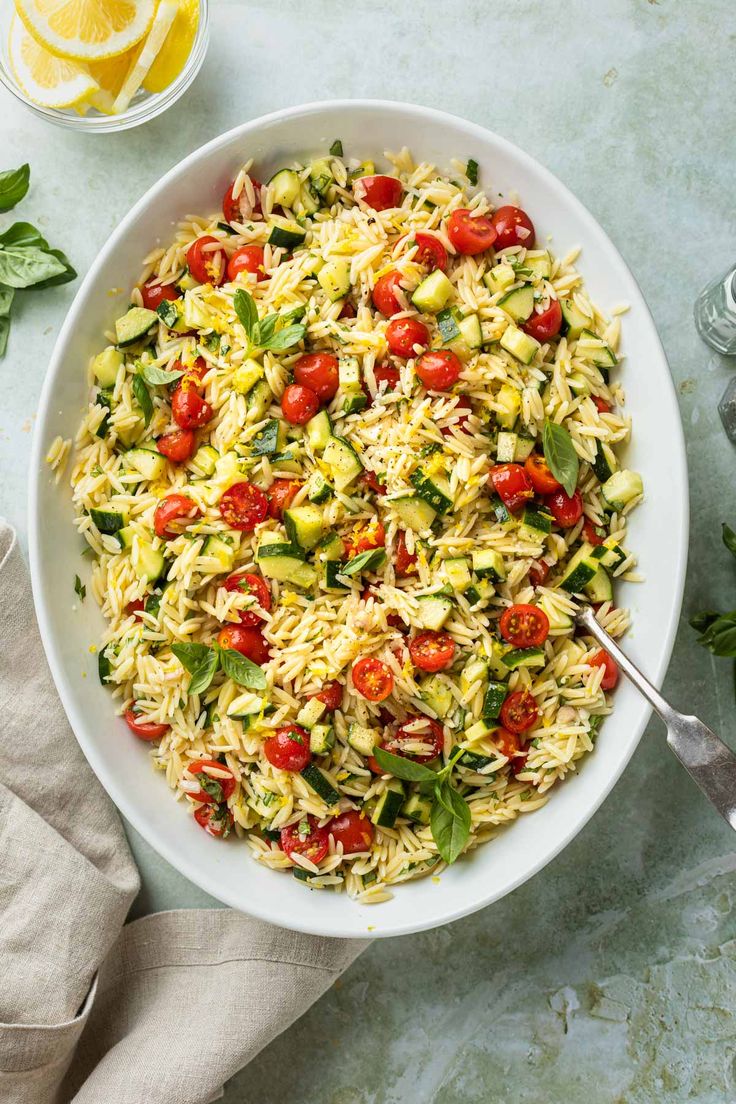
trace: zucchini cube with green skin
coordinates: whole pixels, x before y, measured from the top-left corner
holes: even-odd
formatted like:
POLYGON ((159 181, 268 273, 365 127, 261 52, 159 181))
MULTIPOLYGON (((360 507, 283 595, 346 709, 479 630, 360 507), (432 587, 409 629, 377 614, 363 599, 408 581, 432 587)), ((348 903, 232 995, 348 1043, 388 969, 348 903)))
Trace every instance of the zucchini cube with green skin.
POLYGON ((202 445, 197 451, 188 465, 194 474, 197 476, 205 478, 213 475, 216 469, 217 462, 220 458, 218 451, 209 445, 202 445))
POLYGON ((643 482, 639 473, 627 470, 621 470, 613 474, 601 487, 601 493, 610 510, 619 512, 631 501, 643 494, 643 482))
POLYGON ((163 324, 171 331, 182 334, 187 332, 188 327, 184 317, 183 303, 179 300, 171 300, 163 299, 156 309, 156 313, 163 324))
POLYGON ((567 564, 565 572, 558 585, 570 593, 582 593, 586 585, 592 580, 600 565, 599 560, 595 557, 593 546, 587 542, 583 542, 567 564))
POLYGON ((498 718, 503 704, 508 692, 508 687, 503 683, 495 680, 489 682, 485 695, 481 713, 482 719, 487 723, 498 718))
POLYGON ((460 689, 465 698, 469 695, 472 689, 486 680, 488 676, 488 668, 485 659, 477 656, 472 656, 468 661, 462 671, 460 677, 460 689))
POLYGON ((252 440, 250 446, 251 456, 274 456, 283 450, 286 444, 286 425, 279 419, 273 418, 268 421, 264 427, 252 440))
POLYGON ((601 483, 605 483, 618 469, 618 463, 614 453, 610 446, 598 440, 596 443, 596 455, 592 465, 594 473, 601 483))
POLYGON ((310 502, 317 504, 322 504, 326 502, 333 496, 334 492, 331 486, 325 479, 321 472, 315 470, 310 477, 307 483, 307 494, 310 502))
POLYGON ((576 348, 575 355, 589 360, 598 367, 611 368, 617 365, 617 358, 608 345, 597 335, 588 329, 582 329, 576 348))
POLYGON ((461 360, 467 360, 483 346, 483 338, 480 320, 476 314, 471 314, 459 319, 457 324, 458 336, 447 344, 448 348, 455 352, 461 360))
POLYGON ((320 541, 316 547, 315 551, 318 559, 323 562, 330 562, 341 561, 344 554, 344 545, 337 533, 332 532, 325 535, 320 541))
POLYGON ((583 330, 588 329, 592 323, 592 318, 583 313, 575 303, 572 298, 562 298, 560 304, 563 321, 563 332, 570 340, 574 340, 579 337, 583 330))
POLYGON ((418 621, 422 628, 437 631, 443 628, 453 609, 453 601, 445 596, 437 594, 417 596, 418 605, 417 616, 418 621))
POLYGON ((271 217, 268 244, 279 247, 291 252, 303 243, 306 237, 306 231, 301 228, 299 224, 283 217, 275 215, 271 217))
POLYGON ((618 567, 627 558, 627 554, 619 544, 610 538, 604 540, 603 544, 595 547, 594 553, 602 566, 610 570, 618 567))
POLYGON ((401 807, 400 815, 418 824, 427 826, 430 822, 432 805, 432 800, 431 796, 423 794, 418 791, 409 796, 401 807))
POLYGON ((317 274, 317 280, 331 302, 336 302, 346 296, 350 290, 350 261, 346 258, 339 258, 326 262, 317 274))
POLYGON ((501 553, 495 550, 483 549, 472 552, 472 565, 474 574, 480 579, 488 578, 495 582, 503 582, 507 576, 506 570, 501 553))
POLYGON ((302 777, 316 794, 329 806, 337 805, 340 799, 340 794, 324 771, 311 762, 300 772, 302 777))
POLYGON ((228 573, 233 570, 235 555, 237 550, 232 539, 224 535, 211 534, 206 540, 201 553, 202 557, 214 560, 217 565, 215 573, 228 573))
POLYGON ((159 320, 158 316, 155 312, 142 307, 133 307, 124 315, 115 321, 116 340, 118 347, 125 347, 136 343, 144 338, 159 320))
POLYGON ((140 538, 133 544, 131 562, 134 571, 139 580, 153 582, 161 577, 165 569, 165 559, 162 551, 154 548, 151 542, 140 538))
POLYGON ((149 481, 161 479, 164 474, 167 466, 167 460, 158 450, 146 448, 135 448, 128 451, 125 455, 125 463, 131 467, 149 481))
POLYGON ((90 509, 89 514, 92 521, 101 534, 113 535, 123 528, 127 525, 127 514, 109 507, 103 508, 93 508, 90 509))
POLYGON ((523 512, 518 534, 520 539, 536 543, 541 543, 547 535, 551 533, 553 517, 545 509, 534 506, 526 506, 523 512))
POLYGON ((584 588, 585 593, 589 600, 594 604, 600 604, 613 600, 613 588, 611 578, 605 568, 601 566, 588 584, 584 588))
POLYGON ((429 475, 420 468, 412 473, 410 480, 415 489, 418 496, 429 504, 436 513, 442 515, 448 512, 454 503, 449 483, 443 476, 435 475, 429 475))
POLYGON ((501 406, 501 410, 496 413, 496 422, 501 429, 509 431, 513 429, 521 408, 521 395, 519 389, 510 384, 503 384, 496 395, 496 402, 501 406))
POLYGON ((291 544, 281 543, 261 544, 256 554, 256 559, 261 572, 265 577, 292 584, 302 588, 310 588, 317 579, 316 569, 311 565, 305 562, 303 551, 291 544))
POLYGON ((525 365, 530 365, 541 346, 540 343, 530 335, 521 330, 517 326, 510 324, 503 333, 499 343, 504 349, 525 365))
POLYGON ((316 697, 308 699, 298 712, 296 718, 296 723, 302 727, 310 729, 319 722, 326 711, 326 705, 316 697))
POLYGON ((422 700, 435 714, 440 719, 444 719, 453 709, 455 702, 451 691, 445 680, 436 674, 422 680, 419 687, 422 700))
POLYGON ((544 648, 538 647, 532 647, 530 648, 516 648, 506 653, 503 657, 503 662, 509 670, 515 670, 521 667, 540 667, 545 665, 546 659, 544 648))
POLYGON ((438 514, 430 504, 417 495, 406 495, 391 501, 391 505, 402 521, 405 526, 418 533, 426 532, 430 528, 438 514))
POLYGON ((331 436, 324 448, 322 460, 332 473, 335 486, 337 490, 342 491, 352 483, 360 474, 363 470, 363 466, 357 454, 351 444, 342 437, 331 436))
POLYGON ((355 723, 350 723, 348 730, 348 735, 347 740, 348 744, 363 756, 368 757, 372 755, 376 744, 376 733, 372 728, 355 723))
POLYGON ((404 787, 399 780, 392 778, 386 782, 386 789, 379 797, 374 808, 370 819, 375 826, 389 828, 393 827, 404 803, 405 797, 404 787))
POLYGON ((114 388, 116 382, 119 369, 124 359, 123 355, 115 346, 109 346, 94 357, 92 365, 93 373, 100 387, 104 389, 114 388))
POLYGON ((253 424, 262 421, 266 415, 273 401, 273 393, 265 379, 260 379, 248 392, 246 403, 246 423, 253 424))
POLYGON ((306 551, 313 549, 319 542, 323 535, 324 529, 324 516, 322 510, 314 504, 306 504, 296 507, 292 507, 284 511, 283 518, 287 535, 290 541, 306 551))
POLYGON ((294 207, 300 195, 301 185, 299 176, 294 170, 282 169, 275 173, 268 182, 274 204, 290 209, 294 207))
POLYGON ((250 357, 234 370, 232 377, 232 386, 234 390, 243 395, 247 395, 259 380, 263 379, 264 373, 263 366, 257 361, 250 357))
POLYGON ((331 168, 330 163, 327 159, 317 159, 310 165, 310 182, 313 189, 319 196, 324 196, 333 183, 334 179, 331 168))
POLYGON ((333 725, 323 724, 316 724, 310 728, 310 751, 315 755, 327 755, 335 745, 335 731, 333 725))
POLYGON ((493 639, 491 647, 491 651, 487 658, 490 671, 498 681, 503 681, 509 677, 509 669, 503 661, 505 655, 512 650, 511 646, 499 640, 493 639))
MULTIPOLYGON (((478 772, 491 765, 495 760, 491 757, 476 753, 457 745, 452 748, 451 755, 452 760, 461 751, 460 757, 457 761, 460 766, 473 771, 478 772)), ((494 729, 487 728, 479 722, 487 734, 491 735, 494 729)), ((466 738, 471 730, 466 731, 466 738)))
POLYGON ((309 445, 314 453, 320 453, 324 451, 328 441, 332 435, 332 425, 330 417, 327 411, 323 409, 318 412, 314 417, 307 422, 305 429, 309 445))
POLYGON ((516 280, 516 275, 512 266, 507 263, 503 262, 496 265, 484 275, 484 282, 492 295, 506 291, 516 280))
POLYGON ((442 270, 438 268, 431 273, 418 285, 412 296, 412 303, 423 313, 436 314, 446 306, 454 290, 451 282, 442 270))
POLYGON ((463 592, 471 585, 472 580, 468 561, 466 557, 454 557, 444 561, 444 572, 447 579, 450 584, 456 591, 463 592))
POLYGON ((342 581, 350 578, 343 575, 345 564, 343 560, 326 560, 324 566, 324 588, 328 590, 349 590, 350 586, 349 581, 342 581))
POLYGON ((543 280, 549 279, 551 275, 552 267, 550 255, 547 251, 527 251, 524 262, 524 266, 531 271, 531 273, 543 280))
POLYGON ((534 290, 529 284, 508 292, 499 300, 497 305, 516 322, 524 322, 528 320, 534 311, 534 290))

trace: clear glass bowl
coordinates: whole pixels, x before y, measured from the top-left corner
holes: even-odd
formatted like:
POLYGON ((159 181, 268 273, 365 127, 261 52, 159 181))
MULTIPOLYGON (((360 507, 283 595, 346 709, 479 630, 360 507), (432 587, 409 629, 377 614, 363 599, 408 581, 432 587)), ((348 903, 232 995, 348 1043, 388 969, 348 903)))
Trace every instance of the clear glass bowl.
POLYGON ((165 111, 179 99, 193 82, 201 67, 209 44, 209 23, 208 0, 200 0, 199 24, 192 48, 184 68, 172 84, 160 93, 149 93, 141 88, 125 112, 114 116, 102 114, 91 108, 84 116, 72 108, 60 109, 42 107, 32 101, 18 85, 9 62, 8 51, 9 30, 14 10, 13 0, 0 0, 0 82, 36 115, 57 125, 81 131, 109 133, 135 127, 152 119, 165 111))

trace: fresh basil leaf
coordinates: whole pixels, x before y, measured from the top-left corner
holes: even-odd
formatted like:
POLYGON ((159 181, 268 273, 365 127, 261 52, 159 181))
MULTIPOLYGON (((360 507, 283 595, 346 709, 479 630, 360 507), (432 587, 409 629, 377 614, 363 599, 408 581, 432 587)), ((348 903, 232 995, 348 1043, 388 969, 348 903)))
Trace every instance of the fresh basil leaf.
POLYGON ((9 317, 11 308, 15 294, 15 289, 0 284, 0 317, 9 317))
POLYGON ((185 374, 184 371, 169 371, 150 364, 145 364, 141 369, 141 374, 146 382, 154 386, 165 385, 169 384, 180 378, 185 374))
POLYGON ((343 157, 343 145, 341 139, 336 139, 338 140, 334 140, 329 150, 330 155, 337 157, 343 157))
POLYGON ((219 654, 217 650, 206 645, 197 643, 173 644, 171 650, 191 676, 188 690, 188 694, 199 694, 205 691, 210 685, 218 668, 219 662, 219 654))
POLYGON ((720 615, 708 625, 698 642, 709 649, 715 656, 736 657, 736 610, 726 614, 720 615))
POLYGON ((0 357, 2 357, 6 351, 10 329, 10 316, 5 317, 0 316, 0 357))
POLYGON ((373 755, 382 770, 402 780, 414 782, 430 782, 434 785, 437 781, 437 774, 429 768, 410 759, 389 752, 377 745, 373 751, 373 755))
POLYGON ((263 348, 272 338, 277 324, 280 317, 278 313, 273 313, 268 315, 262 320, 258 322, 254 336, 254 343, 263 348))
POLYGON ((456 860, 462 851, 470 835, 471 815, 469 806, 460 793, 447 781, 443 781, 437 787, 430 815, 430 825, 434 841, 441 856, 446 863, 451 864, 456 860))
POLYGON ((74 587, 75 592, 81 600, 79 601, 84 601, 86 594, 86 587, 81 581, 80 577, 75 574, 74 587))
POLYGON ((30 179, 30 165, 26 163, 17 169, 0 172, 0 211, 8 211, 24 198, 28 191, 30 179))
POLYGON ((98 675, 100 683, 104 686, 111 676, 112 668, 111 663, 107 653, 107 649, 103 648, 98 653, 98 675))
POLYGON ((689 618, 689 623, 691 627, 700 633, 704 633, 721 615, 718 611, 712 611, 708 610, 696 613, 689 618))
POLYGON ((142 376, 136 374, 133 379, 132 384, 132 388, 133 394, 140 407, 144 417, 144 423, 147 428, 153 415, 153 403, 151 399, 150 394, 142 376))
POLYGON ((306 306, 301 304, 292 308, 287 311, 281 312, 278 316, 284 324, 301 321, 301 319, 306 315, 306 306))
POLYGON ((202 770, 196 773, 196 780, 201 790, 208 795, 211 796, 216 803, 221 803, 224 799, 222 787, 219 781, 206 775, 202 770))
POLYGON ((262 344, 263 348, 273 351, 284 351, 299 343, 303 338, 306 332, 306 327, 302 324, 292 324, 275 333, 268 341, 262 344))
POLYGON ((471 185, 476 186, 478 182, 478 175, 479 167, 477 162, 472 158, 468 160, 466 168, 466 175, 471 185))
POLYGON ((376 570, 385 563, 386 556, 384 548, 374 548, 361 553, 343 565, 340 574, 349 576, 357 574, 367 570, 376 570))
POLYGON ((222 668, 227 676, 240 685, 248 689, 263 689, 267 686, 266 676, 261 668, 235 650, 228 649, 221 651, 220 656, 222 668))
POLYGON ((50 252, 34 247, 11 246, 0 248, 0 283, 16 288, 25 288, 38 285, 47 280, 57 278, 66 272, 66 265, 50 252))
POLYGON ((64 283, 76 278, 77 273, 65 255, 60 250, 52 249, 36 227, 26 222, 17 222, 0 235, 0 246, 21 248, 35 247, 55 258, 60 264, 64 266, 63 271, 33 284, 35 288, 39 289, 64 283))
POLYGON ((239 320, 243 326, 249 340, 254 341, 254 332, 258 324, 258 311, 253 297, 246 291, 242 289, 238 289, 235 294, 233 300, 233 305, 239 320))
POLYGON ((722 523, 722 536, 723 542, 728 550, 736 557, 736 534, 726 523, 722 523))
POLYGON ((568 496, 572 496, 576 488, 579 470, 579 460, 568 431, 561 425, 547 420, 544 425, 543 436, 543 450, 546 461, 553 475, 563 487, 568 496))

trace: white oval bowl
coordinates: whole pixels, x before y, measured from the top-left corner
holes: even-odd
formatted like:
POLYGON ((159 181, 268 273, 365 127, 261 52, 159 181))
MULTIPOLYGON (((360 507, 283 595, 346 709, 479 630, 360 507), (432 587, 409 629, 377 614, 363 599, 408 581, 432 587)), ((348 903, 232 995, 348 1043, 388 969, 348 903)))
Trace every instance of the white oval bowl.
POLYGON ((633 629, 626 641, 632 655, 657 684, 664 678, 676 631, 685 576, 688 520, 687 475, 683 437, 674 390, 661 344, 643 297, 620 255, 587 210, 554 176, 511 143, 472 123, 426 108, 380 101, 341 101, 307 105, 281 111, 236 128, 191 154, 142 197, 112 235, 81 285, 59 335, 43 389, 30 472, 30 554, 36 611, 51 670, 73 729, 88 760, 121 812, 160 854, 189 879, 229 906, 288 928, 337 937, 391 936, 427 929, 464 916, 504 896, 542 868, 579 832, 616 783, 638 743, 650 709, 626 681, 616 690, 614 715, 606 721, 594 752, 581 763, 581 770, 555 789, 546 807, 519 820, 440 876, 396 886, 393 900, 371 908, 330 892, 306 892, 304 886, 254 862, 244 841, 213 841, 171 795, 163 778, 152 771, 145 747, 130 737, 123 721, 115 717, 109 693, 99 683, 91 647, 100 637, 104 621, 93 600, 73 610, 72 578, 87 571, 73 523, 70 492, 65 479, 58 486, 44 458, 54 437, 73 438, 87 405, 86 364, 102 343, 102 333, 123 310, 144 256, 159 243, 167 244, 180 217, 218 208, 226 186, 244 160, 252 156, 259 175, 267 179, 275 168, 296 156, 313 156, 341 137, 347 155, 383 159, 383 151, 409 146, 415 158, 430 160, 447 169, 451 158, 478 160, 481 184, 495 200, 516 190, 535 224, 540 242, 552 234, 552 248, 561 255, 574 245, 583 247, 579 265, 591 297, 605 310, 625 300, 632 307, 623 320, 623 380, 634 431, 625 462, 643 475, 647 500, 630 517, 630 547, 638 554, 645 584, 620 584, 617 601, 633 610, 633 629))

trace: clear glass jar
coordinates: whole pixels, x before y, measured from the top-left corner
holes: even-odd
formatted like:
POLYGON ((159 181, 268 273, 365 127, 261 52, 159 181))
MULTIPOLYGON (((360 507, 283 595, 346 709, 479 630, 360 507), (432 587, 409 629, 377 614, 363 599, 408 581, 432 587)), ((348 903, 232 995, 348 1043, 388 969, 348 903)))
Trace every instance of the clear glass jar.
POLYGON ((694 308, 694 317, 697 330, 703 340, 716 351, 724 355, 736 355, 736 265, 727 272, 707 285, 697 298, 694 308))
POLYGON ((42 107, 30 100, 18 84, 9 61, 8 52, 9 29, 14 13, 13 0, 0 0, 0 82, 36 115, 57 125, 81 131, 107 133, 132 128, 148 121, 163 113, 179 99, 193 82, 203 63, 209 43, 209 21, 208 0, 199 0, 200 6, 198 29, 187 62, 178 77, 164 91, 157 93, 149 93, 144 89, 140 89, 125 112, 115 115, 106 115, 91 109, 85 114, 80 114, 72 108, 60 109, 42 107))

